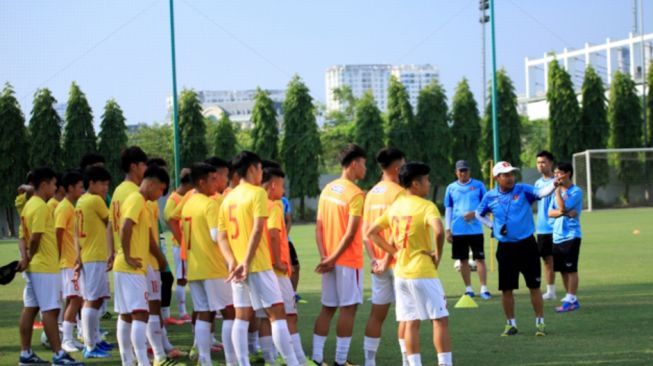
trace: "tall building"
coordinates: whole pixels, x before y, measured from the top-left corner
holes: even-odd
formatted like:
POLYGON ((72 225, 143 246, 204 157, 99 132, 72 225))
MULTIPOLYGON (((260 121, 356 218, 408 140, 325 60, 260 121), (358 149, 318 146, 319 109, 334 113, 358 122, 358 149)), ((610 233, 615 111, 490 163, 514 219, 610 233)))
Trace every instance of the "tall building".
MULTIPOLYGON (((217 121, 226 113, 232 122, 237 124, 244 129, 248 129, 253 127, 252 118, 252 113, 255 103, 256 90, 217 91, 215 90, 203 90, 197 92, 200 103, 202 107, 202 112, 205 117, 217 121)), ((281 106, 285 97, 285 90, 266 90, 273 102, 277 113, 278 121, 282 120, 282 110, 281 106)), ((172 115, 172 97, 167 97, 168 120, 172 115)))
POLYGON ((334 89, 344 86, 350 87, 355 98, 359 98, 368 90, 372 91, 378 108, 385 113, 387 106, 387 92, 391 76, 395 76, 406 86, 412 107, 416 109, 419 91, 434 80, 438 80, 438 69, 432 65, 401 65, 395 66, 384 64, 365 64, 363 65, 336 65, 328 68, 325 75, 326 87, 326 112, 344 109, 344 105, 335 98, 334 89))

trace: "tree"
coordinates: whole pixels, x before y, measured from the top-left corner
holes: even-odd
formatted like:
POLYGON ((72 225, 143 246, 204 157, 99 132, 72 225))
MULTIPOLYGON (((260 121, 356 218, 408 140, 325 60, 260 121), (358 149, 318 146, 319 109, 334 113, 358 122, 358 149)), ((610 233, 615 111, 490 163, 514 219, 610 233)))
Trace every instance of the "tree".
POLYGON ((25 126, 25 120, 19 104, 15 97, 13 87, 7 82, 0 96, 0 154, 3 158, 0 161, 0 206, 4 208, 10 235, 15 237, 14 226, 14 208, 13 204, 16 193, 16 188, 25 181, 26 174, 29 169, 28 160, 29 143, 27 137, 27 130, 25 126))
POLYGON ((237 154, 237 140, 233 125, 226 113, 224 113, 218 122, 213 136, 214 144, 214 149, 213 151, 214 155, 229 161, 237 154))
POLYGON ((58 171, 63 168, 61 141, 61 134, 62 120, 55 110, 53 106, 56 101, 49 89, 46 88, 37 90, 35 94, 31 116, 29 123, 29 132, 31 143, 30 147, 29 162, 30 167, 34 167, 47 166, 58 171))
MULTIPOLYGON (((629 75, 618 71, 614 74, 611 86, 608 109, 608 119, 611 130, 610 148, 633 148, 642 147, 643 136, 642 125, 641 105, 640 100, 636 93, 635 84, 629 75)), ((629 203, 629 192, 630 186, 641 178, 641 173, 642 167, 638 159, 619 159, 617 166, 617 175, 624 184, 625 188, 623 198, 626 203, 629 203)))
POLYGON ((106 102, 100 126, 98 147, 98 151, 105 159, 106 167, 111 174, 112 180, 111 179, 112 187, 116 187, 122 180, 124 175, 120 165, 120 152, 127 147, 128 140, 126 124, 122 109, 114 99, 111 99, 106 102))
POLYGON ((414 120, 413 111, 409 101, 409 97, 405 87, 395 76, 391 76, 388 92, 387 125, 387 130, 388 146, 401 149, 406 155, 408 160, 415 160, 414 147, 415 145, 411 130, 414 120))
POLYGON ((451 116, 453 124, 451 128, 452 142, 452 150, 451 161, 466 160, 470 166, 472 176, 480 179, 481 175, 479 157, 479 137, 481 134, 481 129, 479 111, 474 97, 469 87, 468 81, 465 77, 458 85, 453 99, 451 116))
POLYGON ((65 116, 65 123, 63 141, 63 145, 64 163, 66 168, 78 167, 81 157, 88 153, 96 152, 96 137, 93 125, 93 117, 92 112, 85 95, 74 81, 71 85, 69 95, 65 116))
MULTIPOLYGON (((499 135, 499 159, 510 162, 513 166, 521 166, 521 142, 520 138, 521 124, 521 120, 517 111, 517 98, 514 89, 514 85, 504 69, 497 71, 497 115, 499 135)), ((484 118, 483 141, 481 152, 483 161, 492 160, 493 156, 492 111, 491 101, 486 108, 484 118)), ((491 173, 485 177, 489 177, 491 173)))
POLYGON ((548 139, 549 129, 549 121, 545 119, 530 120, 526 117, 522 117, 521 126, 521 141, 522 151, 520 157, 520 159, 523 165, 529 167, 536 167, 537 155, 540 151, 549 149, 549 143, 548 139))
POLYGON ((253 142, 251 149, 264 159, 278 160, 278 151, 279 131, 276 112, 273 100, 269 97, 269 93, 257 87, 255 98, 255 104, 252 113, 252 121, 254 125, 251 133, 253 142))
POLYGON ((368 90, 358 102, 355 107, 355 115, 354 142, 363 148, 367 152, 366 167, 366 174, 365 178, 361 183, 362 188, 370 188, 378 181, 380 174, 380 170, 376 160, 376 154, 384 145, 383 121, 380 111, 376 105, 372 92, 368 90))
POLYGON ((559 161, 570 161, 573 153, 578 152, 579 138, 579 131, 578 124, 580 115, 580 111, 575 91, 569 73, 560 66, 556 59, 549 63, 547 100, 549 104, 549 131, 551 151, 559 161))
MULTIPOLYGON (((605 91, 602 80, 591 65, 586 68, 582 88, 582 100, 580 118, 578 128, 578 151, 584 151, 590 149, 603 149, 607 148, 610 129, 608 122, 607 115, 605 91)), ((607 159, 596 159, 591 162, 592 190, 594 198, 598 188, 607 184, 609 180, 609 169, 607 159)))
POLYGON ((189 166, 195 162, 202 161, 207 157, 208 151, 206 143, 206 126, 202 112, 202 108, 197 93, 193 90, 184 89, 181 93, 179 107, 180 154, 181 166, 189 166))
POLYGON ((321 151, 321 147, 313 102, 308 89, 299 76, 295 75, 289 83, 283 104, 284 116, 284 132, 281 150, 281 155, 289 183, 289 198, 300 198, 300 218, 305 219, 304 197, 313 197, 319 194, 319 158, 321 151))
POLYGON ((414 132, 415 136, 419 134, 420 140, 432 142, 428 148, 419 149, 415 149, 414 158, 424 162, 429 165, 431 169, 430 178, 433 188, 433 194, 432 198, 434 202, 437 198, 438 190, 440 186, 446 186, 452 180, 453 170, 450 160, 451 139, 448 122, 449 118, 448 111, 446 94, 440 83, 436 81, 422 89, 418 96, 418 100, 417 113, 414 132))
POLYGON ((170 164, 174 161, 173 148, 173 129, 171 124, 162 124, 156 123, 152 125, 140 124, 134 132, 128 134, 128 146, 136 145, 142 148, 148 157, 160 157, 170 164))

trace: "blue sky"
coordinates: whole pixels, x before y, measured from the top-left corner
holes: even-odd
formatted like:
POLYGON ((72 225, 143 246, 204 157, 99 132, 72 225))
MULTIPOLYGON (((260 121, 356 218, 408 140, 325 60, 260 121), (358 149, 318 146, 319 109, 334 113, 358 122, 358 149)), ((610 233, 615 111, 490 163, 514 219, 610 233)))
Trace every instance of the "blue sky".
MULTIPOLYGON (((294 72, 302 76, 316 100, 325 101, 324 71, 330 65, 351 63, 434 64, 439 67, 442 81, 450 97, 457 83, 464 77, 469 79, 477 99, 481 99, 481 43, 478 0, 396 0, 262 1, 175 0, 178 86, 199 89, 221 89, 284 88, 294 72)), ((27 119, 34 93, 38 87, 49 87, 59 101, 66 101, 71 81, 76 81, 87 95, 98 124, 106 99, 115 98, 122 107, 129 123, 162 121, 166 115, 165 98, 171 93, 168 0, 76 0, 64 1, 5 0, 0 3, 0 82, 12 82, 27 119)), ((496 0, 497 64, 506 69, 515 82, 518 95, 524 92, 524 57, 538 58, 549 51, 583 47, 585 42, 598 43, 627 37, 632 28, 632 0, 496 0)), ((653 19, 653 0, 644 3, 645 19, 653 19)), ((653 32, 652 22, 644 25, 644 32, 653 32)))

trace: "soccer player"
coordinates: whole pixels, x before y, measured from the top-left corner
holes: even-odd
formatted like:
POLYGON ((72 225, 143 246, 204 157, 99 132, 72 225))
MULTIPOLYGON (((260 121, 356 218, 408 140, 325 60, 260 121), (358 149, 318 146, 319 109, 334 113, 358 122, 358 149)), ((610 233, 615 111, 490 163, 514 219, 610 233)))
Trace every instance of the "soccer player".
MULTIPOLYGON (((381 216, 394 201, 405 192, 399 184, 399 170, 405 163, 405 156, 403 152, 394 148, 384 148, 377 153, 376 158, 383 172, 381 180, 368 193, 365 199, 363 214, 363 239, 367 253, 371 260, 372 276, 372 307, 365 332, 364 346, 365 354, 365 366, 376 366, 376 355, 380 342, 382 326, 391 305, 395 300, 394 285, 394 271, 395 259, 383 250, 375 246, 365 234, 377 218, 381 216)), ((403 357, 405 357, 405 343, 403 339, 404 323, 399 323, 398 338, 403 357)), ((391 238, 387 230, 381 233, 387 241, 391 238)))
POLYGON ((85 347, 84 352, 84 358, 105 358, 111 356, 108 352, 113 348, 98 336, 102 304, 110 297, 109 283, 107 270, 111 268, 113 260, 110 255, 106 232, 109 214, 104 198, 107 194, 111 178, 110 174, 105 168, 96 166, 89 166, 85 172, 84 183, 87 192, 80 197, 75 208, 77 242, 79 243, 79 258, 76 270, 81 286, 84 302, 81 314, 81 320, 85 347))
POLYGON ((424 198, 430 193, 429 167, 423 163, 409 162, 400 169, 400 182, 408 194, 399 197, 369 229, 367 235, 376 245, 397 258, 395 270, 396 312, 398 321, 406 322, 404 336, 409 366, 421 366, 419 328, 421 320, 431 320, 433 328, 433 340, 438 358, 438 366, 452 365, 451 341, 448 332, 448 314, 445 294, 438 276, 438 267, 443 255, 443 230, 439 212, 435 204, 424 198), (381 231, 390 229, 393 246, 382 236, 381 231), (433 241, 436 245, 434 250, 433 241))
MULTIPOLYGON (((557 298, 555 284, 555 274, 553 268, 553 262, 552 249, 553 247, 552 234, 553 229, 549 217, 548 212, 553 195, 540 199, 537 204, 537 241, 539 253, 544 266, 544 277, 547 283, 547 290, 543 295, 543 300, 554 300, 557 298)), ((537 154, 536 161, 537 169, 541 176, 535 183, 534 186, 539 189, 551 184, 554 179, 553 171, 554 157, 551 152, 544 150, 537 154)))
POLYGON ((578 261, 582 236, 580 222, 583 200, 583 190, 572 183, 573 167, 570 163, 558 163, 555 172, 555 178, 559 184, 555 193, 555 197, 550 204, 549 217, 554 218, 553 229, 553 251, 554 269, 562 275, 564 286, 567 293, 562 301, 562 305, 556 308, 556 312, 567 312, 576 310, 580 308, 580 304, 576 296, 579 281, 578 276, 578 261), (573 211, 572 217, 568 214, 573 211))
POLYGON ((66 195, 66 191, 64 185, 63 187, 61 176, 57 175, 57 186, 54 194, 53 197, 48 200, 47 204, 51 211, 54 213, 59 203, 64 199, 66 195))
POLYGON ((253 311, 264 310, 270 320, 272 328, 272 337, 275 345, 289 366, 299 365, 293 348, 283 305, 283 300, 277 279, 272 269, 267 237, 263 235, 268 216, 267 195, 264 189, 260 187, 262 176, 261 159, 254 153, 244 150, 234 158, 233 165, 241 179, 239 185, 231 191, 222 204, 219 214, 219 246, 228 263, 229 273, 228 281, 232 282, 233 299, 236 310, 236 319, 233 326, 232 337, 239 365, 250 365, 247 344, 247 330, 253 311))
POLYGON ((522 183, 515 183, 514 171, 519 169, 504 161, 495 163, 492 173, 498 185, 486 194, 476 210, 476 218, 492 230, 494 236, 499 242, 496 255, 499 268, 499 289, 502 293, 502 305, 507 321, 502 336, 512 336, 518 333, 514 311, 514 300, 513 291, 519 288, 519 274, 522 274, 529 289, 532 306, 536 317, 536 336, 546 336, 544 321, 542 294, 540 290, 541 278, 541 271, 539 255, 536 242, 533 236, 534 226, 531 207, 532 203, 552 193, 555 187, 555 182, 541 189, 522 183), (492 213, 495 220, 491 221, 485 217, 488 213, 492 213))
POLYGON ((460 260, 460 271, 465 287, 465 294, 471 297, 475 296, 471 283, 469 260, 469 254, 470 248, 477 265, 477 270, 481 286, 480 293, 481 298, 487 300, 491 299, 491 295, 487 288, 483 230, 481 222, 475 218, 475 210, 487 191, 483 183, 471 177, 470 168, 467 162, 463 160, 458 160, 455 165, 455 173, 458 179, 447 187, 444 200, 445 210, 445 218, 446 240, 452 244, 452 259, 460 260))
POLYGON ((312 360, 318 365, 325 365, 323 353, 331 321, 336 311, 340 309, 336 332, 337 337, 335 361, 334 365, 351 365, 347 360, 357 306, 362 303, 363 281, 363 246, 360 225, 364 202, 364 194, 354 182, 364 178, 366 170, 365 166, 366 154, 362 148, 350 143, 340 152, 339 159, 342 169, 341 177, 329 183, 323 188, 319 200, 316 227, 316 240, 320 258, 316 271, 322 275, 322 307, 314 325, 312 360))
MULTIPOLYGON (((122 329, 117 332, 117 336, 123 365, 134 365, 134 353, 139 366, 149 366, 150 362, 147 355, 146 340, 148 314, 148 302, 147 267, 151 244, 151 214, 145 202, 157 200, 166 193, 169 182, 169 177, 166 170, 156 165, 150 165, 145 172, 141 183, 136 192, 132 192, 120 205, 120 246, 116 256, 113 268, 115 285, 115 311, 120 314, 118 325, 122 329), (125 328, 130 330, 129 338, 125 332, 125 328)), ((166 365, 169 360, 160 361, 156 359, 154 365, 166 365)))
POLYGON ((235 315, 231 286, 225 281, 228 276, 228 269, 221 251, 217 245, 218 218, 219 204, 210 197, 216 194, 218 175, 216 167, 205 163, 195 163, 191 168, 191 177, 196 191, 183 207, 182 214, 183 230, 187 248, 188 279, 192 298, 194 312, 198 315, 195 324, 195 343, 199 352, 198 365, 211 365, 211 334, 216 312, 221 312, 223 318, 222 333, 226 363, 230 366, 238 364, 231 336, 235 315))
POLYGON ((40 309, 42 313, 44 330, 54 353, 52 360, 52 365, 83 365, 76 361, 62 349, 57 322, 58 313, 60 308, 61 277, 59 271, 59 252, 55 236, 54 221, 53 213, 45 203, 54 195, 56 188, 56 174, 51 168, 38 168, 33 171, 32 178, 34 186, 34 193, 24 206, 21 215, 21 220, 24 232, 23 236, 26 242, 26 254, 23 260, 26 270, 24 276, 26 281, 23 297, 24 305, 20 319, 19 331, 21 343, 21 350, 19 358, 19 365, 37 365, 50 364, 37 356, 31 349, 32 328, 33 322, 40 309))
POLYGON ((62 185, 67 193, 54 211, 55 229, 56 240, 61 254, 59 264, 62 283, 62 297, 64 304, 62 347, 67 353, 78 352, 85 347, 73 338, 73 330, 77 324, 76 317, 83 303, 79 284, 75 276, 75 269, 77 261, 77 247, 74 240, 75 230, 75 203, 84 192, 83 175, 76 171, 71 171, 63 174, 62 185))
MULTIPOLYGON (((291 281, 292 267, 289 241, 286 229, 283 205, 281 201, 284 191, 285 173, 278 167, 269 167, 264 169, 262 183, 268 194, 268 206, 269 216, 267 222, 267 231, 273 268, 277 277, 281 291, 294 351, 300 365, 304 365, 307 360, 302 347, 301 338, 297 328, 298 321, 295 294, 291 281)), ((276 353, 271 335, 270 321, 266 318, 262 318, 260 326, 260 341, 265 361, 270 364, 275 364, 276 353)))

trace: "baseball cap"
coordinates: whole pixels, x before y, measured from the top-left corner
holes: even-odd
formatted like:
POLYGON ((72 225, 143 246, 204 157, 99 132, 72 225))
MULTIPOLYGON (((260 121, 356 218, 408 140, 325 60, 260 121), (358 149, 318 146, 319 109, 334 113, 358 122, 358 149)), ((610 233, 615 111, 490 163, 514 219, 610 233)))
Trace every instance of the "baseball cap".
POLYGON ((520 170, 517 168, 512 166, 509 162, 503 161, 498 161, 494 166, 492 171, 493 173, 493 177, 495 177, 503 173, 508 173, 513 171, 520 170))
POLYGON ((4 266, 0 267, 0 284, 2 285, 6 285, 10 283, 13 279, 14 278, 17 271, 16 269, 18 265, 19 261, 14 261, 4 266))
POLYGON ((465 169, 469 170, 470 168, 469 164, 464 160, 458 160, 455 165, 455 169, 457 170, 461 170, 465 169))

